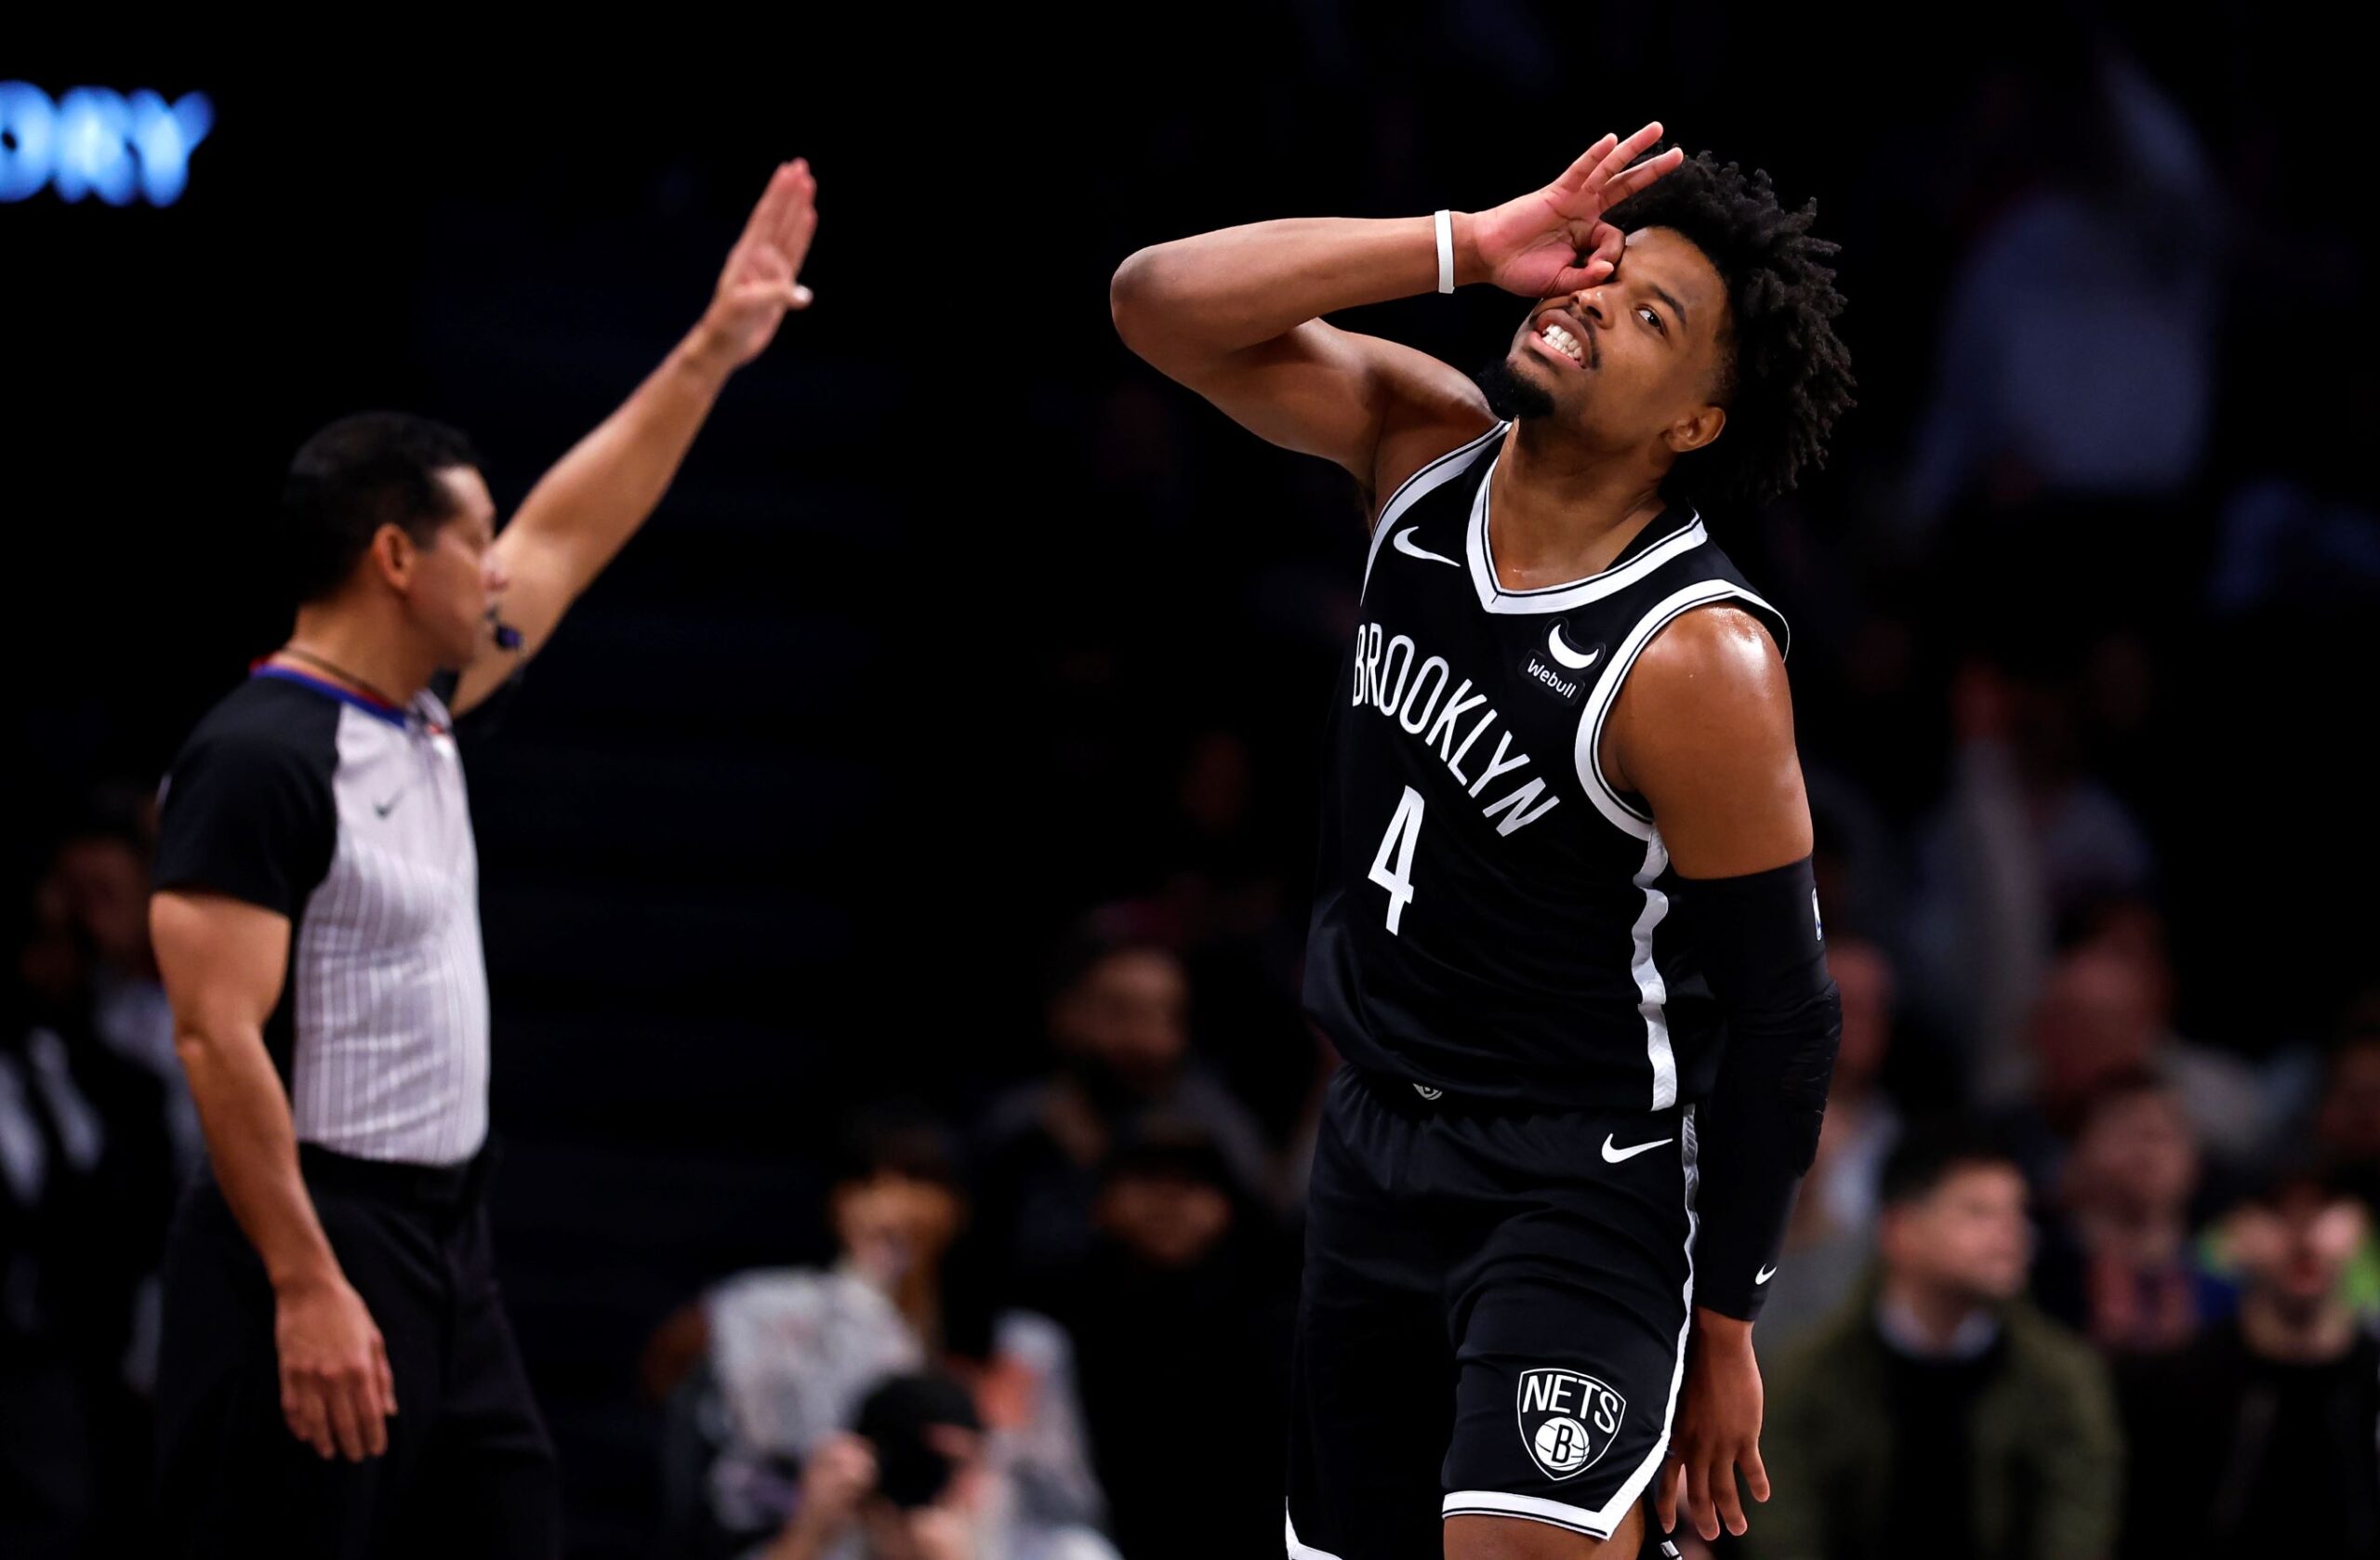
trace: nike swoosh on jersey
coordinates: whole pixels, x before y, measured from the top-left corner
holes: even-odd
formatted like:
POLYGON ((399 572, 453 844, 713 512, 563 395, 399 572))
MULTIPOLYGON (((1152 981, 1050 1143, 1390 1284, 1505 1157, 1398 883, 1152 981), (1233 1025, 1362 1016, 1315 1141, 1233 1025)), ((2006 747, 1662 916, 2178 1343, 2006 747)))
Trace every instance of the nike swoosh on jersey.
POLYGON ((1581 654, 1571 648, 1564 638, 1561 625, 1557 623, 1550 629, 1548 639, 1548 651, 1557 662, 1569 669, 1581 670, 1593 665, 1603 653, 1600 645, 1581 654))
POLYGON ((1408 527, 1395 534, 1393 540, 1395 548, 1409 556, 1443 563, 1460 568, 1461 564, 1454 559, 1422 549, 1411 540, 1417 527, 1408 527))
POLYGON ((1620 1149, 1616 1148, 1611 1135, 1607 1133, 1601 1149, 1602 1157, 1606 1163, 1618 1164, 1643 1153, 1668 1144, 1673 1140, 1664 1139, 1620 1149))
POLYGON ((374 804, 377 815, 385 819, 402 800, 403 793, 400 791, 383 802, 377 802, 374 804))
POLYGON ((1774 1264, 1763 1269, 1755 1277, 1755 1284, 1764 1284, 1767 1282, 1774 1276, 1778 1270, 1774 1264))

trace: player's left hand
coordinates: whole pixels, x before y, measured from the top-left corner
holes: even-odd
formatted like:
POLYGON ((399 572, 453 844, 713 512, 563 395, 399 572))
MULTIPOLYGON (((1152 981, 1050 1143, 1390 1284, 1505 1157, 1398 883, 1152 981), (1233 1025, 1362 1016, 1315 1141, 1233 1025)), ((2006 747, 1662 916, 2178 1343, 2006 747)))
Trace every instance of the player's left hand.
POLYGON ((741 367, 768 347, 787 311, 807 309, 813 300, 812 291, 797 279, 817 228, 816 182, 805 158, 779 165, 724 266, 713 300, 704 317, 702 332, 731 367, 741 367))
POLYGON ((1757 1448, 1765 1401, 1748 1323, 1699 1309, 1688 1348, 1686 1377, 1671 1446, 1658 1487, 1657 1514, 1665 1533, 1675 1529, 1681 1492, 1691 1527, 1707 1540, 1716 1540, 1723 1523, 1729 1533, 1741 1536, 1748 1527, 1736 1484, 1739 1470, 1755 1501, 1766 1501, 1771 1488, 1757 1448))

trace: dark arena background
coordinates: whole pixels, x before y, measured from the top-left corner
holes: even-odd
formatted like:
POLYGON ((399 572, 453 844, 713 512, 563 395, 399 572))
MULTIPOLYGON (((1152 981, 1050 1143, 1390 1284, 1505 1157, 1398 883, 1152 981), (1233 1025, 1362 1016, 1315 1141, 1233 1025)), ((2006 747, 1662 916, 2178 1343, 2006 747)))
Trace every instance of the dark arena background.
MULTIPOLYGON (((1659 118, 1682 145, 1765 168, 1836 243, 1858 393, 1821 473, 1764 513, 1713 516, 1719 540, 1796 627, 1790 671, 1847 1034, 1830 1134, 1787 1250, 1805 1288, 1760 1325, 1773 1436, 1792 1412, 1791 1356, 1864 1281, 1884 1144, 1949 1113, 1999 1130, 2032 1183, 2032 1307, 2096 1344, 2135 1477, 2155 1477, 2157 1362, 2237 1324, 2263 1281, 2234 1223, 2282 1170, 2308 1163, 2358 1206, 2380 1183, 2380 838, 2371 766, 2380 563, 2367 91, 2351 53, 2294 26, 2188 25, 2150 7, 2074 7, 1954 22, 1793 8, 1303 0, 1170 12, 645 21, 550 57, 417 34, 260 52, 104 38, 0 50, 0 511, 7 515, 9 1032, 0 1035, 0 1162, 50 1167, 0 1180, 0 1550, 13 1556, 149 1553, 143 1328, 166 1213, 192 1151, 142 924, 156 782, 193 721, 288 632, 269 521, 292 451, 329 419, 368 406, 423 412, 469 431, 503 512, 691 326, 774 164, 807 155, 820 182, 813 307, 731 385, 655 517, 575 611, 469 762, 494 1014, 496 1252, 506 1300, 561 1457, 569 1553, 597 1560, 745 1553, 720 1535, 698 1300, 734 1274, 841 1261, 828 1196, 860 1143, 964 1190, 965 1229, 899 1282, 937 1284, 926 1343, 994 1396, 1018 1311, 1057 1319, 1074 1448, 1104 1490, 1104 1531, 1129 1560, 1275 1553, 1301 1181, 1327 1053, 1297 1011, 1327 704, 1355 617, 1364 519, 1339 472, 1266 447, 1130 356, 1108 320, 1107 279, 1141 245, 1246 220, 1482 208, 1545 182, 1598 135, 1659 118), (76 88, 101 88, 127 126, 205 97, 181 188, 68 112, 76 88), (2158 1274, 2182 1319, 2146 1329, 2110 1294, 2109 1226, 2167 1230, 2158 1274), (1142 1096, 1176 1106, 1160 1130, 1068 1162, 1051 1101, 1122 1111, 1142 1096), (1125 972, 1078 956, 1087 936, 1150 952, 1125 972)), ((1501 352, 1521 303, 1484 286, 1350 317, 1469 369, 1501 352)), ((2380 1518, 2373 1423, 2288 1419, 2281 1446, 2344 1448, 2333 1483, 2380 1518)), ((2380 1251, 2368 1219, 2313 1298, 2380 1315, 2380 1251)), ((2114 1553, 2146 1553, 2136 1482, 2108 1497, 2114 1553)))

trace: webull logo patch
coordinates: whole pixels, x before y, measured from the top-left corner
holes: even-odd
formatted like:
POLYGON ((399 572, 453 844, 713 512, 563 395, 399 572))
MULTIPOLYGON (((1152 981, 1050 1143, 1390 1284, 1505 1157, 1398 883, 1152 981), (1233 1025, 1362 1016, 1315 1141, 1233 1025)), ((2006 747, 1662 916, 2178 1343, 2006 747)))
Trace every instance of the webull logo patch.
POLYGON ((1523 675, 1568 703, 1576 703, 1583 691, 1584 681, 1574 674, 1567 675, 1547 658, 1533 651, 1524 654, 1520 667, 1523 675))

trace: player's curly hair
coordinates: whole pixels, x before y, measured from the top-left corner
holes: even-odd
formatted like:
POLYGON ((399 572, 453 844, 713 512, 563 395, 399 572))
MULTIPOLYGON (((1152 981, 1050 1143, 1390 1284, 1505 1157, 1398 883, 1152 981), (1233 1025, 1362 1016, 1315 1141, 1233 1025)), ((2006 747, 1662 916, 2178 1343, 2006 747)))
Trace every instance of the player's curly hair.
MULTIPOLYGON (((1696 245, 1713 264, 1728 289, 1729 308, 1712 399, 1728 412, 1721 437, 1680 460, 1671 480, 1711 507, 1734 513, 1750 510, 1793 490, 1805 470, 1824 465, 1827 439, 1839 415, 1854 403, 1850 357, 1832 323, 1844 308, 1831 262, 1840 246, 1811 234, 1815 200, 1791 210, 1781 205, 1765 169, 1745 173, 1735 162, 1721 164, 1706 150, 1606 213, 1605 219, 1624 232, 1653 225, 1673 229, 1696 245)), ((1645 154, 1658 157, 1667 142, 1645 154)))

